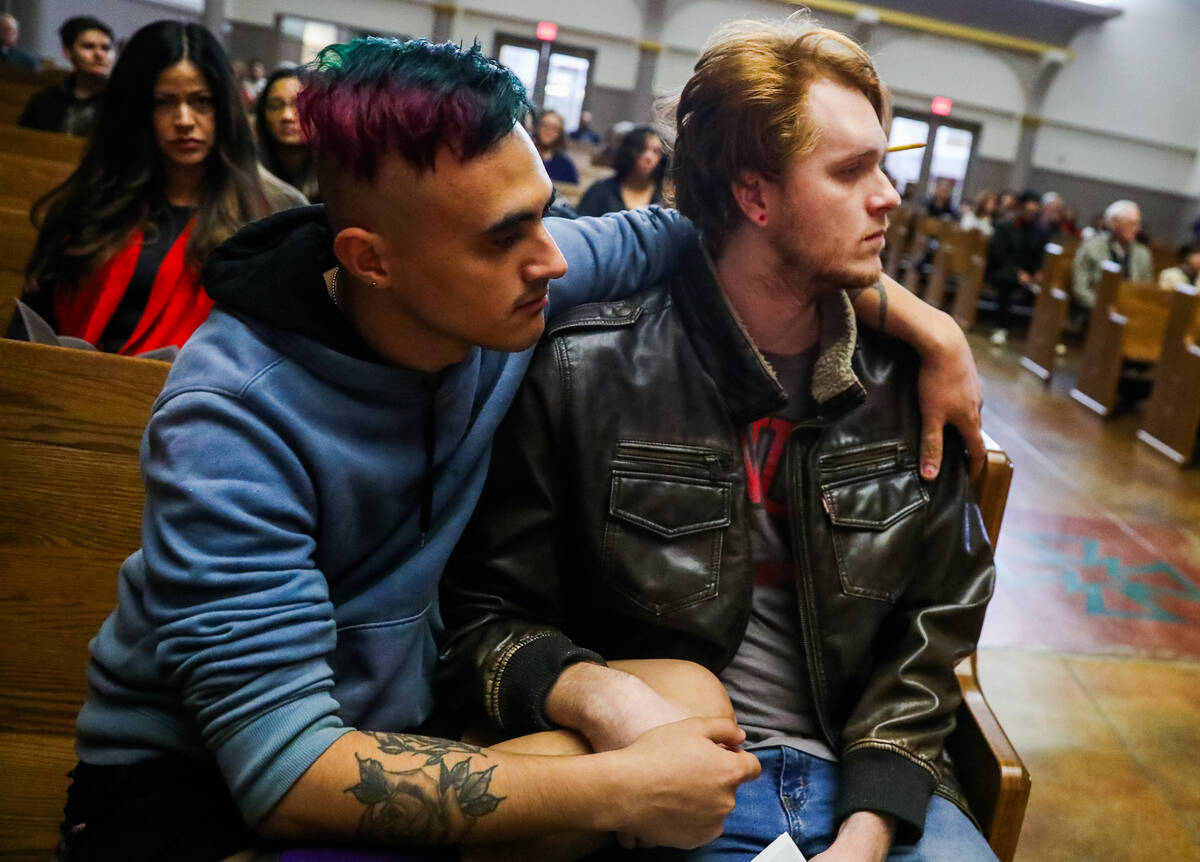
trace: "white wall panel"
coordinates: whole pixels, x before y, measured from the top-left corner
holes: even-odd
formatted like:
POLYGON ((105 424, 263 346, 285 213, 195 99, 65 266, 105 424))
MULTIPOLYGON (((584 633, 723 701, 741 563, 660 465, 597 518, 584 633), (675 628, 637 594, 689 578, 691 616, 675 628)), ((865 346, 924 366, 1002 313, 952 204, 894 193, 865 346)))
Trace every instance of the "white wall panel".
POLYGON ((427 37, 432 33, 434 14, 431 6, 419 3, 411 3, 400 0, 356 0, 352 3, 331 4, 328 0, 226 0, 226 17, 236 21, 263 26, 274 26, 277 14, 286 14, 343 24, 350 27, 389 33, 399 33, 419 37, 427 37))
POLYGON ((1140 142, 1096 134, 1087 130, 1068 128, 1048 123, 1039 128, 1033 163, 1036 167, 1114 182, 1185 194, 1196 163, 1196 150, 1169 149, 1151 142, 1140 142))
POLYGON ((1104 131, 1126 134, 1194 148, 1200 141, 1200 101, 1194 96, 1196 82, 1200 80, 1200 50, 1196 47, 1200 31, 1200 3, 1195 0, 1127 0, 1124 14, 1098 27, 1086 29, 1071 43, 1076 58, 1061 71, 1048 92, 1043 114, 1048 119, 1104 131))

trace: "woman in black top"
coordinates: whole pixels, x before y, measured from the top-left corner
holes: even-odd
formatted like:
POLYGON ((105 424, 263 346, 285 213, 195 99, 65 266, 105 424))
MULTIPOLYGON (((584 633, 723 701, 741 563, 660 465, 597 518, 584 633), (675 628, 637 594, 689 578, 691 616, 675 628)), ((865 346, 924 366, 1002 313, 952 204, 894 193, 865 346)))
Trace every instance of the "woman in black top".
POLYGON ((596 216, 611 212, 645 207, 662 202, 662 183, 666 162, 663 157, 661 140, 650 125, 636 127, 625 135, 614 156, 613 163, 616 175, 595 183, 585 192, 577 209, 580 215, 596 216))

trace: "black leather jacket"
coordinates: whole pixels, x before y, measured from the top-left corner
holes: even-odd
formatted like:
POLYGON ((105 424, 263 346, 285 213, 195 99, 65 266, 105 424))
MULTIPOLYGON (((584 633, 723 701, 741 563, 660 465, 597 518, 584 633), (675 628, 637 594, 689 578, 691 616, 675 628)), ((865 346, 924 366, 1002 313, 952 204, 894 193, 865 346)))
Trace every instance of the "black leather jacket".
MULTIPOLYGON (((597 653, 608 659, 673 657, 700 662, 718 673, 735 654, 747 625, 754 577, 748 537, 748 501, 738 431, 757 418, 775 414, 788 398, 736 320, 698 248, 673 284, 621 302, 580 307, 553 322, 496 441, 490 474, 476 513, 443 580, 443 696, 514 735, 548 727, 541 711, 545 696, 565 664, 597 653)), ((792 431, 787 458, 790 523, 802 642, 820 728, 843 765, 839 819, 858 809, 891 813, 901 819, 899 841, 919 835, 934 787, 965 808, 942 753, 960 698, 953 665, 974 649, 994 580, 991 549, 971 490, 961 442, 952 431, 939 479, 927 484, 918 477, 920 418, 916 391, 917 359, 905 345, 870 331, 856 337, 850 302, 839 292, 823 303, 822 346, 812 380, 818 414, 792 431)))

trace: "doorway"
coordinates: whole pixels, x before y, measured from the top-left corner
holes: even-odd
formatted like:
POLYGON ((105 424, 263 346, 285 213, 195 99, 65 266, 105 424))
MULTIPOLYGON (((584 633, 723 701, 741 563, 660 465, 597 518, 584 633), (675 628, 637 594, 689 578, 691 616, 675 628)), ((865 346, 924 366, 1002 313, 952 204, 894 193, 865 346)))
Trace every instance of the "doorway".
POLYGON ((594 50, 508 34, 497 33, 495 55, 498 61, 511 69, 522 82, 531 102, 543 110, 554 110, 563 116, 565 131, 577 129, 585 101, 595 58, 594 50))
POLYGON ((901 198, 915 206, 931 194, 938 180, 949 180, 953 185, 952 199, 955 207, 960 209, 981 128, 980 124, 898 109, 893 117, 888 143, 888 147, 925 142, 924 149, 911 149, 887 154, 883 167, 895 181, 901 198))

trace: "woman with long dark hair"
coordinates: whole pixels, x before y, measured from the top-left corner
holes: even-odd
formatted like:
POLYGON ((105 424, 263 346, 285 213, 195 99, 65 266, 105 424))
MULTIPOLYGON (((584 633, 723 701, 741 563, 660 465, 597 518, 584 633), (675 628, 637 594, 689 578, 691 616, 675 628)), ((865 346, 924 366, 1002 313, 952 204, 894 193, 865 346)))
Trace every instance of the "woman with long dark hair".
POLYGON ((304 87, 303 71, 297 68, 287 67, 278 69, 268 77, 255 109, 259 159, 264 167, 274 176, 296 188, 312 202, 319 200, 315 161, 301 125, 297 105, 298 96, 304 87))
POLYGON ((577 208, 579 215, 594 216, 630 209, 638 209, 662 202, 662 183, 666 165, 661 140, 650 125, 642 125, 630 130, 622 139, 613 157, 614 176, 596 182, 587 189, 577 208))
POLYGON ((299 201, 294 191, 260 173, 248 121, 240 104, 226 55, 214 37, 199 24, 160 20, 134 33, 113 69, 102 108, 79 165, 65 183, 34 204, 33 219, 40 232, 26 271, 29 284, 24 299, 62 335, 76 336, 108 352, 135 354, 184 342, 213 306, 200 283, 200 266, 209 251, 247 222, 299 201))

